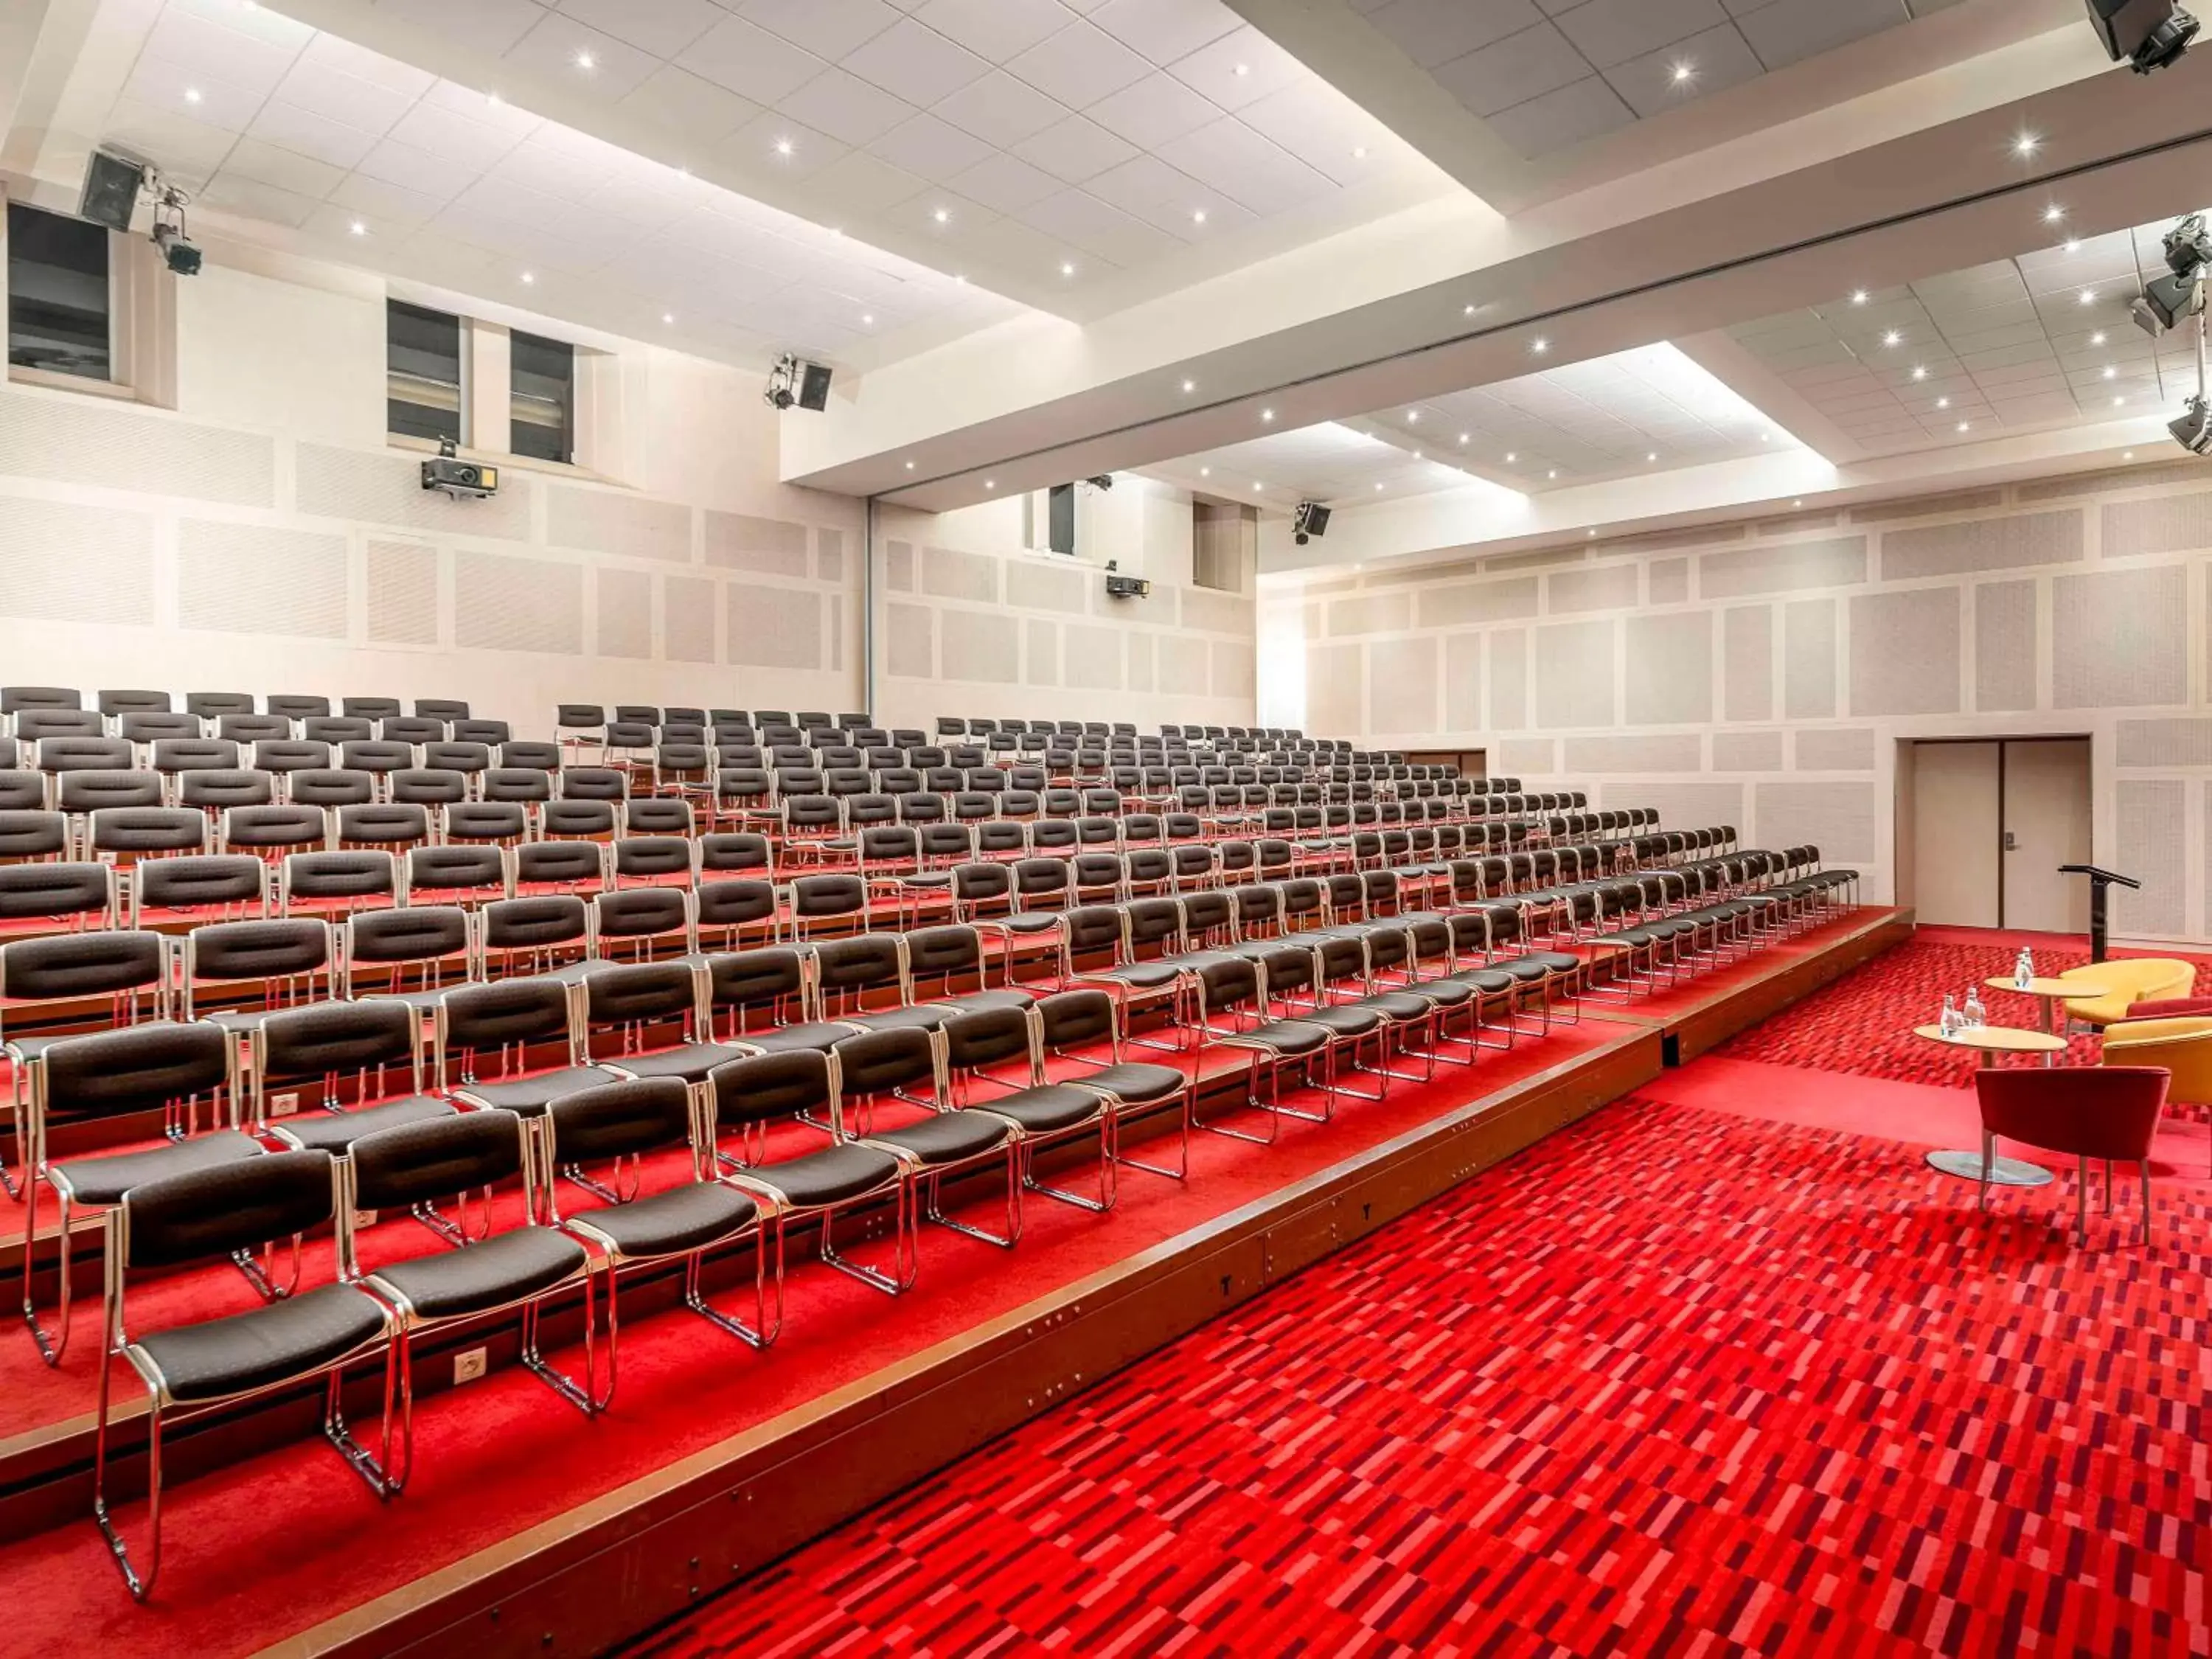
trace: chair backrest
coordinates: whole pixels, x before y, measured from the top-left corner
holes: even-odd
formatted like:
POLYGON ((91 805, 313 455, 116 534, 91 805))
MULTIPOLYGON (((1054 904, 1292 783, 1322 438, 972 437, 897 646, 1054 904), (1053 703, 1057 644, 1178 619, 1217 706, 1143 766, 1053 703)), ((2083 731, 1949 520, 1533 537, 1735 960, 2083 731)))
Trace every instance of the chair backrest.
POLYGON ((1974 1073, 1983 1125, 1990 1133, 2051 1151, 2091 1158, 2141 1160, 2148 1157, 2152 1138, 2164 1106, 2171 1073, 2165 1066, 2112 1066, 2055 1067, 1983 1067, 1974 1073))
POLYGON ((144 991, 158 997, 164 989, 166 956, 163 939, 155 933, 129 929, 109 929, 17 940, 0 946, 0 1004, 51 1001, 96 997, 125 997, 144 991))
POLYGON ((280 715, 289 720, 299 720, 315 715, 327 715, 332 712, 330 700, 324 696, 297 694, 274 694, 266 698, 266 711, 272 715, 280 715))
POLYGON ((495 1186, 519 1175, 525 1175, 525 1123, 516 1115, 501 1111, 478 1111, 427 1119, 378 1131, 351 1144, 350 1203, 356 1211, 396 1208, 452 1198, 468 1191, 495 1186))
POLYGON ((236 909, 266 914, 269 866, 251 854, 185 854, 146 859, 135 866, 131 884, 131 921, 137 927, 149 914, 213 908, 226 911, 236 909))
POLYGON ((317 1150, 265 1154, 148 1182, 128 1189, 122 1201, 119 1236, 127 1241, 122 1267, 131 1268, 173 1267, 231 1256, 287 1237, 296 1237, 332 1219, 336 1204, 331 1155, 317 1150))
POLYGON ((624 1079, 575 1091, 553 1100, 546 1109, 552 1160, 557 1168, 573 1164, 611 1162, 688 1143, 693 1132, 690 1091, 681 1079, 671 1077, 624 1079))
POLYGON ((426 744, 443 741, 447 732, 445 721, 413 716, 394 715, 378 720, 378 735, 382 740, 412 744, 426 744))
MULTIPOLYGON (((112 866, 102 862, 43 861, 0 865, 0 921, 71 916, 100 916, 112 923, 115 917, 116 881, 112 866)), ((7 855, 4 822, 0 823, 0 858, 7 855)), ((0 821, 14 815, 0 813, 0 821)), ((58 824, 60 815, 52 815, 58 824)))
POLYGON ((811 1049, 745 1056, 718 1066, 708 1075, 708 1090, 717 1125, 736 1127, 770 1122, 817 1109, 831 1112, 837 1121, 833 1062, 828 1054, 811 1049))
POLYGON ((569 1038, 573 1024, 574 1000, 568 985, 551 978, 515 977, 454 988, 438 1000, 434 1013, 434 1049, 437 1062, 436 1086, 447 1087, 449 1056, 501 1050, 506 1048, 569 1038))
POLYGON ((46 1048, 37 1060, 38 1099, 49 1121, 110 1117, 149 1110, 173 1101, 216 1096, 231 1084, 231 1054, 226 1034, 213 1025, 160 1023, 143 1024, 59 1040, 46 1048))
POLYGON ((513 849, 512 871, 517 889, 537 885, 571 887, 599 887, 606 878, 605 852, 603 844, 586 840, 526 842, 513 849))
POLYGON ((419 1089, 416 1042, 417 1015, 408 1005, 394 1000, 317 1002, 274 1012, 255 1027, 251 1036, 256 1121, 261 1121, 270 1085, 369 1072, 388 1067, 404 1067, 410 1093, 419 1089))

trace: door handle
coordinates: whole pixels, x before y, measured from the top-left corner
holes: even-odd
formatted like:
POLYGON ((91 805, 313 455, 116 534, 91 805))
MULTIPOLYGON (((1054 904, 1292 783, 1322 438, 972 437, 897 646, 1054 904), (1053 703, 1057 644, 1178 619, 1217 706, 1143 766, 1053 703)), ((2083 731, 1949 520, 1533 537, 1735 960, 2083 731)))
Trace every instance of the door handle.
POLYGON ((2006 852, 2019 851, 2019 845, 2015 833, 2009 830, 2002 832, 2002 849, 2006 852))

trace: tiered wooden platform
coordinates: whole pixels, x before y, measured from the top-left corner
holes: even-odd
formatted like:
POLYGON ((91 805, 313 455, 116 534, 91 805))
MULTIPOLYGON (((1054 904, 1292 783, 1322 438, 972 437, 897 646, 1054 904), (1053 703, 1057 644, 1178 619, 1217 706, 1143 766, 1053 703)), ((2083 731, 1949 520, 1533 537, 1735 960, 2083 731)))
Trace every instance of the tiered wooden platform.
MULTIPOLYGON (((1328 1125, 1286 1124, 1271 1148, 1200 1133, 1187 1185, 1125 1170, 1120 1208, 1103 1218, 1032 1197, 1028 1236, 1012 1254, 930 1229, 916 1290, 896 1302, 812 1264, 795 1262, 784 1340, 760 1354, 645 1294, 624 1297, 621 1389, 611 1412, 588 1422, 515 1367, 419 1402, 416 1482, 400 1499, 381 1505, 306 1430, 313 1402, 208 1429, 176 1449, 162 1580, 151 1606, 131 1604, 86 1512, 87 1422, 58 1395, 44 1420, 0 1443, 0 1560, 17 1593, 0 1654, 95 1646, 106 1653, 588 1654, 668 1616, 1114 1370, 1656 1076, 1670 1056, 1698 1054, 1910 934, 1910 913, 1865 908, 1680 988, 1625 1003, 1591 1000, 1580 1020, 1423 1084, 1396 1084, 1382 1103, 1346 1103, 1328 1125), (272 1449, 240 1458, 252 1437, 272 1449)), ((96 1338, 96 1303, 77 1335, 88 1352, 96 1338)), ((1229 1080, 1208 1066, 1212 1115, 1229 1080)), ((424 1379, 451 1365, 437 1354, 417 1364, 424 1379)))

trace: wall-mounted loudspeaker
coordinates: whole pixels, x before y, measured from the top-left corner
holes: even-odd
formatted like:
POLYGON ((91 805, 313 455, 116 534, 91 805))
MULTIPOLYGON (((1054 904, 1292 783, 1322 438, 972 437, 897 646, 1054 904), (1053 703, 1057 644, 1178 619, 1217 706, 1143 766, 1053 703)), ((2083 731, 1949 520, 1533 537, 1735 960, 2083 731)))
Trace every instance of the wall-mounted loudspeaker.
POLYGON ((1325 535, 1332 514, 1330 507, 1317 502, 1303 501, 1297 507, 1293 521, 1294 540, 1297 545, 1305 545, 1310 538, 1325 535))

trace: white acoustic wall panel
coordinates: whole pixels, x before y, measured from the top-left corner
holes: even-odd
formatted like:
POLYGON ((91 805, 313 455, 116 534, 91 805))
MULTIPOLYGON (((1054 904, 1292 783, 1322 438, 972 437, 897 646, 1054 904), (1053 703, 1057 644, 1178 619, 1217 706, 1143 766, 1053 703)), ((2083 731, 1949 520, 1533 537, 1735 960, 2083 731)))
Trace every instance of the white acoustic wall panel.
POLYGON ((1626 623, 1626 720, 1630 726, 1705 723, 1712 720, 1713 635, 1711 613, 1704 610, 1633 616, 1626 623))
MULTIPOLYGON (((1254 601, 1239 594, 1197 587, 1178 590, 1181 625, 1215 633, 1250 636, 1254 628, 1254 601)), ((1088 572, 1085 581, 1097 603, 1103 604, 1103 577, 1088 572)), ((1154 598, 1158 599, 1164 590, 1155 588, 1154 598)))
POLYGON ((432 544, 371 540, 367 544, 367 637, 372 643, 432 645, 439 643, 438 552, 432 544))
MULTIPOLYGON (((1048 621, 1032 619, 1024 623, 1026 647, 1023 679, 1025 684, 1038 686, 1054 686, 1060 684, 1059 626, 1048 621)), ((1204 646, 1198 646, 1203 663, 1204 646)))
POLYGON ((2174 484, 2202 485, 2205 478, 2202 462, 2195 459, 2178 459, 2172 462, 2156 465, 2136 465, 2071 474, 2053 479, 2024 482, 2014 487, 2014 499, 2024 504, 2174 484))
POLYGON ((1863 582, 1869 574, 1866 537, 1856 536, 1727 550, 1703 555, 1697 560, 1699 596, 1707 600, 1846 586, 1863 582))
POLYGON ((419 459, 302 442, 295 448, 296 503, 301 513, 472 538, 525 541, 531 536, 532 498, 538 481, 510 468, 503 473, 499 494, 486 500, 459 501, 421 487, 419 459))
POLYGON ((2084 520, 2078 509, 1907 527, 1885 532, 1881 538, 1881 574, 1886 580, 1907 580, 2078 562, 2084 552, 2084 520))
POLYGON ((1875 790, 1872 782, 1760 782, 1753 785, 1753 820, 1748 830, 1756 846, 1777 849, 1802 843, 1816 845, 1826 862, 1869 862, 1879 856, 1875 828, 1875 790))
POLYGON ((947 607, 939 613, 943 677, 948 680, 1012 684, 1020 679, 1019 635, 1001 615, 993 612, 947 607))
POLYGON ((807 549, 807 527, 800 523, 708 509, 702 517, 703 550, 706 563, 721 568, 769 575, 804 578, 811 574, 807 549))
POLYGON ((2116 764, 2128 768, 2212 767, 2212 719, 2160 719, 2157 720, 2124 720, 2117 722, 2116 764))
POLYGON ((1961 594, 1954 587, 1910 590, 1855 596, 1850 603, 1850 702, 1853 714, 1911 714, 1956 712, 1960 706, 1961 594))
POLYGON ((1474 733, 1483 729, 1484 635, 1475 633, 1446 635, 1444 641, 1443 708, 1444 730, 1454 732, 1474 733))
POLYGON ((842 532, 834 527, 820 526, 816 529, 816 573, 817 579, 828 583, 837 584, 844 580, 844 537, 842 532))
MULTIPOLYGON (((915 551, 911 543, 893 540, 886 543, 884 550, 884 582, 889 590, 911 593, 916 591, 915 551)), ((712 538, 714 515, 709 514, 708 520, 709 534, 709 561, 713 562, 712 538)))
POLYGON ((1640 586, 1638 568, 1631 562, 1553 573, 1546 578, 1549 612, 1557 613, 1632 608, 1638 603, 1640 586))
POLYGON ((620 491, 556 483, 545 485, 547 538, 550 545, 669 562, 685 563, 690 562, 692 509, 679 503, 653 500, 620 491))
POLYGON ((1548 738, 1509 738, 1498 740, 1488 756, 1491 772, 1502 776, 1551 775, 1559 773, 1558 741, 1548 738))
POLYGON ((1500 731, 1522 728, 1529 725, 1528 684, 1528 635, 1525 629, 1511 629, 1490 634, 1488 649, 1489 725, 1500 731))
POLYGON ((583 650, 583 568, 580 565, 462 550, 455 554, 456 643, 465 647, 579 654, 583 650))
POLYGON ((1784 681, 1784 717, 1791 720, 1833 717, 1837 711, 1838 606, 1832 599, 1790 601, 1784 608, 1783 647, 1784 681))
POLYGON ((187 629, 343 641, 348 631, 347 543, 343 536, 187 519, 179 524, 178 609, 179 625, 187 629))
POLYGON ((718 660, 716 633, 719 596, 715 581, 707 578, 670 574, 661 578, 663 609, 661 634, 665 658, 670 661, 710 664, 718 660))
POLYGON ((1308 732, 1318 736, 1358 736, 1368 730, 1364 715, 1364 647, 1358 643, 1314 645, 1307 652, 1307 717, 1304 726, 1308 732))
POLYGON ((1540 626, 1535 629, 1536 724, 1543 727, 1608 726, 1615 722, 1614 624, 1610 620, 1540 626))
POLYGON ((726 590, 726 648, 729 662, 736 665, 814 669, 822 666, 823 596, 811 592, 732 582, 726 590))
POLYGON ((2115 848, 2112 866, 2142 883, 2140 892, 2116 887, 2112 890, 2113 932, 2124 934, 2179 935, 2186 931, 2185 860, 2185 782, 2179 779, 2121 779, 2115 784, 2115 848))
POLYGON ((1216 640, 1211 642, 1210 695, 1217 698, 1249 699, 1256 695, 1256 651, 1252 645, 1240 641, 1216 640))
MULTIPOLYGON (((146 514, 26 497, 0 496, 0 617, 149 627, 156 621, 152 520, 146 514)), ((10 665, 9 680, 21 671, 10 665)))
POLYGON ((1756 732, 1717 732, 1712 737, 1712 761, 1714 770, 1721 772, 1752 772, 1780 771, 1783 768, 1783 733, 1778 731, 1756 732))
POLYGON ((1689 598, 1689 560, 1680 557, 1654 560, 1648 567, 1649 602, 1656 605, 1686 602, 1689 598))
POLYGON ((1425 589, 1419 594, 1418 621, 1420 628, 1438 628, 1533 617, 1538 613, 1540 599, 1539 579, 1533 577, 1519 577, 1425 589))
POLYGON ((1208 642, 1204 639, 1180 634, 1163 634, 1157 638, 1158 690, 1179 696, 1207 696, 1210 669, 1208 642))
POLYGON ((1773 718, 1773 648, 1774 612, 1770 605, 1730 607, 1723 613, 1723 667, 1724 688, 1723 718, 1730 721, 1762 721, 1773 718))
POLYGON ((1132 630, 1125 637, 1127 680, 1129 691, 1150 693, 1154 688, 1153 635, 1132 630))
POLYGON ((1985 582, 1974 588, 1975 665, 1975 708, 1985 712, 2033 709, 2037 700, 2037 585, 2032 580, 1985 582))
POLYGON ((1006 568, 1006 603, 1012 606, 1079 616, 1085 614, 1089 569, 1064 562, 1058 565, 1048 564, 1040 560, 1016 559, 1008 561, 1006 568))
POLYGON ((1569 737, 1565 740, 1565 770, 1572 775, 1698 772, 1703 769, 1703 738, 1695 734, 1569 737))
POLYGON ((270 436, 192 423, 83 395, 0 389, 0 472, 43 481, 178 496, 196 501, 264 507, 275 506, 276 441, 270 436))
POLYGON ((1875 763, 1875 732, 1869 728, 1804 728, 1796 734, 1796 766, 1798 770, 1823 771, 1872 771, 1875 763))
POLYGON ((2110 503, 2102 507, 2100 515, 2100 551, 2105 557, 2212 550, 2212 493, 2197 493, 2110 503))
POLYGON ((1423 635, 1374 642, 1368 650, 1369 693, 1368 730, 1379 734, 1427 734, 1438 730, 1437 702, 1440 683, 1438 636, 1423 635))
POLYGON ((1411 594, 1401 591, 1363 594, 1332 600, 1328 605, 1328 631, 1332 637, 1389 633, 1403 633, 1411 627, 1411 594))
POLYGON ((653 658, 652 577, 647 573, 602 567, 595 571, 596 652, 599 655, 646 659, 653 658))
POLYGON ((1728 781, 1656 781, 1640 779, 1600 781, 1592 793, 1593 804, 1606 809, 1648 806, 1657 810, 1663 826, 1685 829, 1744 824, 1744 784, 1728 781))
POLYGON ((999 578, 1000 561, 989 556, 937 546, 926 546, 922 550, 921 569, 921 592, 933 596, 995 604, 1000 601, 999 578))
POLYGON ((1064 631, 1066 682, 1072 688, 1108 690, 1119 690, 1123 684, 1124 651, 1118 629, 1071 622, 1064 631))
POLYGON ((2057 577, 2053 583, 2053 701, 2057 708, 2113 708, 2185 703, 2189 699, 2187 571, 2177 565, 2057 577))
POLYGON ((934 614, 929 607, 892 602, 886 607, 886 668, 890 675, 920 679, 934 679, 934 614))

